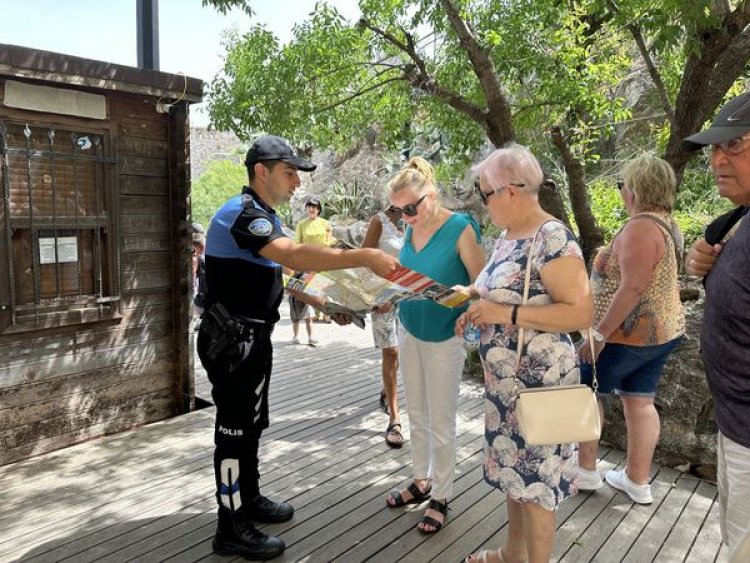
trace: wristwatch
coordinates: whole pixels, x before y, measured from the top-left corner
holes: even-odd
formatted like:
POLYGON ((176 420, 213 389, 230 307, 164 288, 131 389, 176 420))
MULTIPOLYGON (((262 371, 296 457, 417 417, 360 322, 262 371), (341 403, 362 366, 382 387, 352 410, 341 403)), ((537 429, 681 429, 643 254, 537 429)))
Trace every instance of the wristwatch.
POLYGON ((606 337, 602 334, 595 328, 591 327, 591 334, 594 340, 594 341, 602 343, 602 342, 606 342, 606 337))

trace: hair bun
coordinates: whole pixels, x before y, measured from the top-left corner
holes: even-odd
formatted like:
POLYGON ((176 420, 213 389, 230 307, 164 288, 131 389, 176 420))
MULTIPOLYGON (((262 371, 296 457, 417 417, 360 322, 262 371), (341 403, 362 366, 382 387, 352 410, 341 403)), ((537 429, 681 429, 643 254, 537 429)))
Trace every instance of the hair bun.
POLYGON ((419 156, 411 157, 404 168, 414 169, 421 173, 430 183, 435 184, 435 176, 433 167, 423 158, 419 156))

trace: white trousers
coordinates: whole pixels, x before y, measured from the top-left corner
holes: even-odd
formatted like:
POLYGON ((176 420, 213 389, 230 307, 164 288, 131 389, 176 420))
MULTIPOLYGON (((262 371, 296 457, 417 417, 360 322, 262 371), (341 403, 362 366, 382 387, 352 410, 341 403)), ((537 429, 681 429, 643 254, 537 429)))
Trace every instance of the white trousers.
POLYGON ((743 446, 729 439, 719 432, 717 439, 717 480, 719 499, 719 513, 722 538, 727 545, 730 559, 733 553, 739 546, 744 537, 750 532, 750 449, 743 446))
POLYGON ((437 499, 450 498, 452 494, 455 465, 456 419, 460 383, 465 357, 462 339, 456 337, 440 342, 430 342, 419 340, 400 326, 399 335, 400 364, 410 425, 410 440, 415 479, 432 479, 432 497, 437 499))

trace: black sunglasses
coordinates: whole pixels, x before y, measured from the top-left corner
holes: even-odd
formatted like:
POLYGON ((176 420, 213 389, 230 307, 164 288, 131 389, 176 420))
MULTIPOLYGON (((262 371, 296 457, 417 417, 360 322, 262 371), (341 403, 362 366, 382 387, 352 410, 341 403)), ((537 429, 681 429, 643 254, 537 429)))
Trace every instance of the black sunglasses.
POLYGON ((526 184, 520 183, 510 183, 505 186, 499 187, 501 188, 496 188, 491 191, 486 193, 481 190, 479 180, 475 180, 474 186, 477 192, 480 197, 482 204, 486 206, 490 197, 495 194, 510 186, 513 186, 519 188, 524 188, 526 184))
POLYGON ((414 203, 408 204, 401 208, 393 206, 390 208, 395 212, 402 213, 410 217, 414 217, 419 213, 417 208, 422 201, 426 198, 428 194, 425 194, 414 203))
POLYGON ((616 186, 619 191, 620 191, 624 188, 624 184, 625 185, 623 180, 617 180, 616 182, 616 186))

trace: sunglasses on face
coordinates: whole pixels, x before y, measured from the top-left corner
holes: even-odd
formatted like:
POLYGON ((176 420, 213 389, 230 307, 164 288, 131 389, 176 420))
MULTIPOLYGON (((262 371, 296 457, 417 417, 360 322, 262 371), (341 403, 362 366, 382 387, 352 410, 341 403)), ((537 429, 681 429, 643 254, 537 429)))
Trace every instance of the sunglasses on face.
POLYGON ((508 183, 507 185, 496 188, 488 192, 484 192, 481 190, 479 180, 475 181, 475 188, 480 198, 483 205, 488 205, 488 201, 491 196, 502 191, 502 190, 512 186, 519 188, 525 187, 525 184, 521 183, 508 183))
POLYGON ((385 210, 386 213, 398 216, 402 216, 402 210, 399 208, 392 206, 391 206, 385 210))
POLYGON ((745 135, 740 137, 739 137, 722 142, 713 144, 705 147, 709 157, 719 149, 725 154, 734 156, 738 155, 746 149, 744 141, 750 137, 745 135))
POLYGON ((623 187, 624 189, 625 184, 623 180, 617 180, 616 182, 616 186, 619 191, 622 191, 623 187))
POLYGON ((418 213, 418 207, 421 202, 426 198, 428 194, 425 194, 415 202, 410 204, 405 205, 403 208, 394 207, 390 208, 395 212, 404 214, 410 217, 415 217, 418 213))

